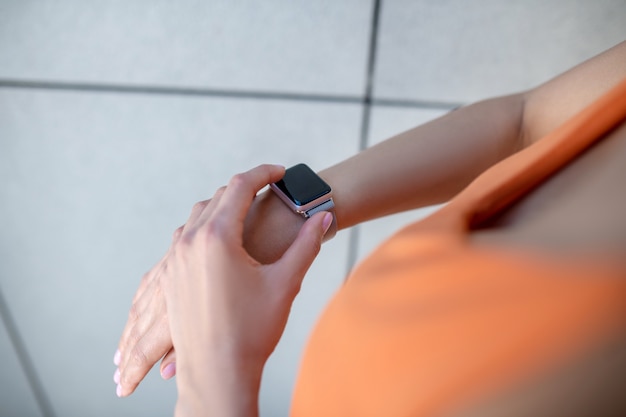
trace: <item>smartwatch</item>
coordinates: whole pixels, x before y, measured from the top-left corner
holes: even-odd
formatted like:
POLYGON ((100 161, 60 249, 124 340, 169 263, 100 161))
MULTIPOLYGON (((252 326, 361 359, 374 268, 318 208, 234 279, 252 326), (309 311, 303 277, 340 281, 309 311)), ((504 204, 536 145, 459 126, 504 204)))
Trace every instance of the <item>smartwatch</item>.
POLYGON ((299 164, 286 169, 284 177, 280 181, 270 184, 271 188, 275 193, 291 210, 305 218, 309 218, 316 213, 322 211, 329 211, 333 216, 333 221, 324 237, 324 241, 331 239, 336 234, 337 226, 331 187, 310 168, 305 164, 299 164))

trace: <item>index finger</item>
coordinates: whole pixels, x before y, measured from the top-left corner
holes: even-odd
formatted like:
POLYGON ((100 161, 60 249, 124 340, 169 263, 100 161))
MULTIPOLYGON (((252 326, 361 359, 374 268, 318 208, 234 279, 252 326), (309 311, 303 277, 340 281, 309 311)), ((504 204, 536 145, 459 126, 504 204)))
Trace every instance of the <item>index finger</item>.
POLYGON ((244 173, 237 174, 231 178, 213 213, 214 216, 220 217, 224 216, 226 223, 232 227, 242 228, 245 218, 254 198, 259 190, 270 183, 280 180, 284 175, 285 171, 285 167, 278 165, 263 164, 244 173))

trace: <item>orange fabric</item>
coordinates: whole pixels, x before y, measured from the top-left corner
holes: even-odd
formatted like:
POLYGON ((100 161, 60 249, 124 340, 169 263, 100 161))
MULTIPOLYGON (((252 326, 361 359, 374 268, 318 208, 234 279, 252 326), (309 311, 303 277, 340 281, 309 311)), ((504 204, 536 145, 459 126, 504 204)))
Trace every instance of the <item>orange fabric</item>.
POLYGON ((346 283, 333 298, 315 328, 305 352, 293 399, 292 416, 420 416, 441 415, 485 397, 503 387, 577 357, 626 327, 626 263, 613 257, 602 258, 597 255, 573 259, 497 248, 472 246, 466 238, 472 226, 486 220, 526 194, 621 122, 626 120, 626 84, 626 80, 541 141, 498 164, 483 174, 447 205, 431 216, 400 231, 357 267, 346 283))

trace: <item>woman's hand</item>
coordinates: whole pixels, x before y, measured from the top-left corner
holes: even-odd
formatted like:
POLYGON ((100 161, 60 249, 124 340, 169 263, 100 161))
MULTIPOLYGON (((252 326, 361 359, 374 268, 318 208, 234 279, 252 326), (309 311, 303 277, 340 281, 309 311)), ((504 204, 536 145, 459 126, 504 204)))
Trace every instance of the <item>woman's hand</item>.
MULTIPOLYGON (((177 352, 179 411, 183 412, 186 407, 215 407, 221 410, 255 410, 262 367, 276 345, 284 329, 292 302, 299 290, 302 279, 319 250, 323 236, 332 221, 332 214, 320 213, 305 223, 295 241, 277 262, 265 265, 252 258, 243 247, 244 222, 249 208, 258 190, 268 183, 277 181, 284 173, 284 168, 265 165, 234 177, 228 186, 218 191, 212 200, 196 206, 184 228, 176 233, 172 247, 166 256, 142 283, 138 300, 151 291, 151 282, 160 280, 167 305, 167 324, 171 330, 173 344, 177 352), (201 403, 211 397, 210 403, 201 403)), ((121 396, 129 393, 122 379, 120 386, 121 396)))
MULTIPOLYGON (((133 299, 128 318, 114 357, 114 362, 118 367, 114 376, 114 382, 118 385, 117 396, 126 396, 131 394, 157 361, 161 360, 161 375, 167 380, 176 374, 176 358, 172 343, 167 315, 165 299, 160 278, 166 261, 172 250, 173 245, 177 242, 183 231, 184 226, 180 226, 173 234, 172 245, 164 257, 148 272, 143 276, 137 291, 133 299)), ((194 221, 210 200, 195 203, 189 219, 194 221)))
MULTIPOLYGON (((163 263, 171 251, 171 246, 163 259, 144 275, 133 299, 128 318, 122 333, 113 362, 118 366, 114 376, 114 381, 124 387, 123 391, 118 391, 118 395, 128 396, 132 393, 154 365, 161 359, 160 372, 163 378, 168 379, 176 374, 176 354, 173 348, 167 316, 164 293, 160 279, 163 263)), ((272 263, 279 259, 294 240, 305 220, 295 215, 278 198, 273 192, 267 191, 256 196, 246 218, 244 225, 244 247, 253 258, 264 264, 272 263)), ((188 221, 194 221, 211 200, 195 203, 188 221)), ((173 233, 172 246, 176 243, 185 227, 181 226, 173 233)))

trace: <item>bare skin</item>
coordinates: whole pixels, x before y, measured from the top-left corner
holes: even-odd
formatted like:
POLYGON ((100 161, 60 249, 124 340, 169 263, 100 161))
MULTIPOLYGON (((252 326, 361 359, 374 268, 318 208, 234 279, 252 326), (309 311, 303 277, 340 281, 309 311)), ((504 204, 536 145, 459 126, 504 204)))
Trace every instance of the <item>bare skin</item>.
MULTIPOLYGON (((497 162, 535 142, 601 95, 626 76, 626 42, 531 91, 485 101, 459 109, 443 117, 390 139, 320 173, 334 189, 339 230, 388 214, 449 200, 482 172, 497 162), (368 190, 382 190, 373 198, 368 190)), ((601 142, 514 206, 487 227, 473 232, 475 244, 507 244, 567 251, 624 249, 626 232, 623 214, 626 210, 626 198, 622 192, 626 163, 626 127, 622 125, 601 142)), ((165 378, 173 375, 171 365, 176 361, 171 338, 166 306, 160 279, 164 263, 160 263, 144 276, 133 302, 128 322, 123 332, 115 362, 119 367, 115 377, 120 397, 131 394, 153 365, 162 359, 161 370, 165 378)), ((294 240, 303 223, 269 192, 255 199, 244 223, 243 242, 248 253, 261 263, 272 263, 281 256, 294 240)), ((203 202, 194 207, 192 214, 203 211, 208 202, 203 202)), ((183 228, 174 233, 174 245, 182 232, 183 228)))

